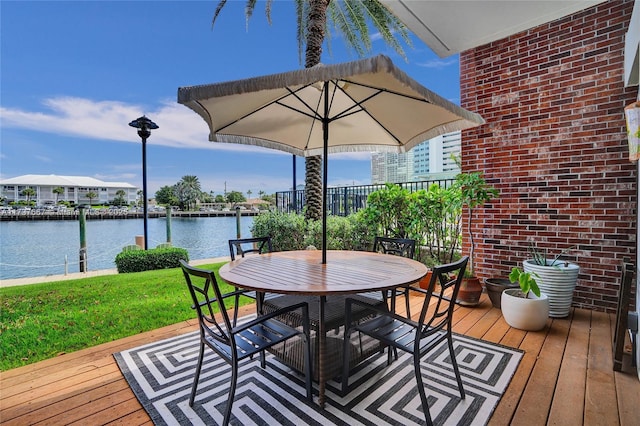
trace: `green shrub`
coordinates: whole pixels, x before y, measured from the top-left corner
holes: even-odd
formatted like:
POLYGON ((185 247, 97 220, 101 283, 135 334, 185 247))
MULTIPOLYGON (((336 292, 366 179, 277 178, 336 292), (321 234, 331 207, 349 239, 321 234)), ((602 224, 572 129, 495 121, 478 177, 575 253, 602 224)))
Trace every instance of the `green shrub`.
MULTIPOLYGON (((309 246, 314 246, 320 250, 322 246, 322 221, 306 221, 303 215, 274 212, 268 212, 255 217, 251 231, 254 237, 271 236, 274 251, 302 250, 309 246)), ((327 248, 335 250, 370 250, 372 246, 374 237, 374 229, 362 218, 362 213, 358 212, 347 217, 331 216, 327 217, 327 248)))
POLYGON ((411 217, 410 204, 411 194, 408 189, 399 187, 399 185, 387 183, 384 189, 378 190, 369 194, 367 201, 367 207, 362 210, 363 214, 362 218, 382 236, 397 238, 413 238, 410 234, 413 218, 411 217))
POLYGON ((180 248, 166 247, 168 248, 160 248, 145 250, 132 250, 120 252, 115 258, 115 262, 119 273, 139 272, 144 271, 173 268, 180 267, 180 260, 188 261, 189 259, 187 250, 180 248))
MULTIPOLYGON (((346 217, 336 216, 327 216, 327 248, 330 250, 355 250, 368 251, 372 249, 375 232, 375 228, 371 227, 363 218, 363 213, 359 212, 346 217)), ((320 249, 322 246, 322 221, 315 221, 308 224, 306 243, 307 246, 312 245, 320 249)))
POLYGON ((306 223, 303 215, 289 214, 277 212, 263 213, 255 217, 251 229, 253 237, 261 237, 270 236, 271 238, 274 251, 302 250, 306 248, 305 242, 306 228, 306 223))
POLYGON ((369 195, 366 207, 360 211, 362 220, 374 235, 396 238, 411 238, 417 241, 416 259, 428 265, 433 265, 452 262, 460 256, 462 208, 460 190, 459 186, 441 187, 437 184, 432 184, 427 190, 423 189, 411 192, 394 184, 386 184, 385 188, 374 192, 369 195))

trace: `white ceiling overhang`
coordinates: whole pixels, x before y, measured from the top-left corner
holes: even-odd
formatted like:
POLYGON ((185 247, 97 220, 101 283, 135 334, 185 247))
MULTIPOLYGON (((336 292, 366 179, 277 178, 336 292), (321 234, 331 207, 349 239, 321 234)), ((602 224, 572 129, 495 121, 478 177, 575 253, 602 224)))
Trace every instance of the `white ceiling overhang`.
POLYGON ((581 0, 577 1, 559 0, 511 0, 507 1, 461 0, 457 1, 447 0, 381 0, 389 9, 404 22, 411 31, 422 40, 441 58, 483 45, 560 18, 603 2, 603 0, 581 0))
MULTIPOLYGON (((640 68, 639 64, 640 60, 640 1, 636 1, 634 7, 630 23, 625 40, 625 52, 624 73, 625 83, 627 86, 638 85, 640 80, 640 68)), ((638 96, 640 97, 640 92, 638 96)))

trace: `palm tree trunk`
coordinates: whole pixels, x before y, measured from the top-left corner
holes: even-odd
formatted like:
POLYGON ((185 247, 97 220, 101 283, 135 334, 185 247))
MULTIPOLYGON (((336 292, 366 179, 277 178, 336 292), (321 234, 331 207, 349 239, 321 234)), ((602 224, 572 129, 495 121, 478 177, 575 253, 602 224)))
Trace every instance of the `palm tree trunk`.
MULTIPOLYGON (((306 47, 305 58, 305 67, 309 68, 319 64, 322 52, 322 45, 325 37, 326 17, 327 7, 330 0, 310 0, 310 5, 308 18, 306 47)), ((305 218, 309 220, 319 220, 322 216, 322 174, 321 169, 322 161, 320 156, 306 157, 305 164, 305 189, 306 205, 305 218)))

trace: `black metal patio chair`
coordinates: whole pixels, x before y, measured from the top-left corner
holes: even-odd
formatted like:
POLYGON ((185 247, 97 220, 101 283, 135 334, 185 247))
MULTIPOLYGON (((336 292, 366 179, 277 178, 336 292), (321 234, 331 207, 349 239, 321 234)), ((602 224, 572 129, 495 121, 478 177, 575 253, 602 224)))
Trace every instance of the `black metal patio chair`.
MULTIPOLYGON (((412 239, 383 237, 376 236, 374 240, 373 251, 388 254, 406 257, 412 259, 414 258, 416 241, 412 239)), ((405 297, 406 317, 411 319, 409 297, 409 292, 408 288, 397 288, 392 294, 392 311, 395 311, 395 298, 397 295, 401 295, 405 297)))
POLYGON ((245 254, 252 253, 256 253, 260 254, 273 251, 271 237, 267 236, 268 237, 255 237, 249 238, 231 239, 228 241, 231 260, 235 260, 236 256, 245 257, 245 254))
MULTIPOLYGON (((346 300, 345 342, 347 342, 352 332, 357 331, 373 338, 389 347, 388 362, 391 363, 391 348, 399 349, 412 354, 418 390, 427 424, 433 425, 420 369, 420 361, 423 356, 446 341, 461 397, 466 398, 453 346, 451 326, 456 297, 462 281, 468 260, 466 256, 456 262, 435 267, 427 290, 416 287, 409 287, 411 291, 419 292, 425 296, 419 319, 415 321, 396 314, 388 310, 370 306, 366 307, 377 314, 371 319, 353 325, 351 319, 354 306, 362 307, 360 301, 350 298, 346 300), (434 293, 437 284, 440 284, 440 293, 434 293), (451 292, 446 299, 442 294, 451 292)), ((349 345, 345 343, 343 353, 342 393, 347 394, 350 368, 349 363, 349 345)))
POLYGON ((311 353, 309 333, 309 316, 307 303, 300 303, 277 310, 264 315, 259 314, 256 318, 239 326, 232 325, 224 303, 225 298, 235 297, 238 291, 222 294, 213 271, 191 267, 181 259, 181 267, 198 316, 200 336, 200 346, 198 360, 188 405, 193 406, 203 361, 205 345, 230 364, 232 369, 229 395, 224 415, 224 426, 229 423, 237 383, 239 362, 258 353, 260 354, 261 367, 266 368, 265 350, 297 336, 302 341, 304 349, 304 366, 306 398, 312 402, 311 371, 311 353), (296 310, 302 318, 302 330, 290 326, 279 321, 275 317, 288 314, 296 310), (220 311, 217 317, 213 312, 216 308, 220 311))
MULTIPOLYGON (((267 253, 273 251, 271 236, 265 237, 257 237, 233 239, 228 240, 230 257, 233 262, 237 256, 244 258, 246 254, 254 253, 259 254, 267 253)), ((236 289, 242 291, 236 296, 239 300, 240 295, 244 295, 257 301, 257 306, 259 309, 266 295, 263 293, 258 294, 257 292, 250 290, 246 290, 236 289)), ((280 295, 272 294, 267 297, 278 297, 280 295)), ((234 325, 237 320, 237 315, 234 314, 234 325)), ((236 304, 240 302, 237 300, 236 304)))

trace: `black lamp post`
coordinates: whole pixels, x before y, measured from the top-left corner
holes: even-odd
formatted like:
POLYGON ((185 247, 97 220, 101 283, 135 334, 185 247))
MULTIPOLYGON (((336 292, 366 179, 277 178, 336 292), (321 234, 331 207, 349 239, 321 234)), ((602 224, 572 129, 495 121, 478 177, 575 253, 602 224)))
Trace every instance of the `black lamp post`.
POLYGON ((144 238, 144 249, 148 250, 148 238, 147 215, 147 210, 148 206, 146 168, 146 140, 151 134, 150 130, 158 129, 160 127, 145 116, 143 116, 129 123, 130 126, 138 129, 138 134, 142 140, 142 159, 143 163, 142 167, 143 175, 143 204, 144 238))

